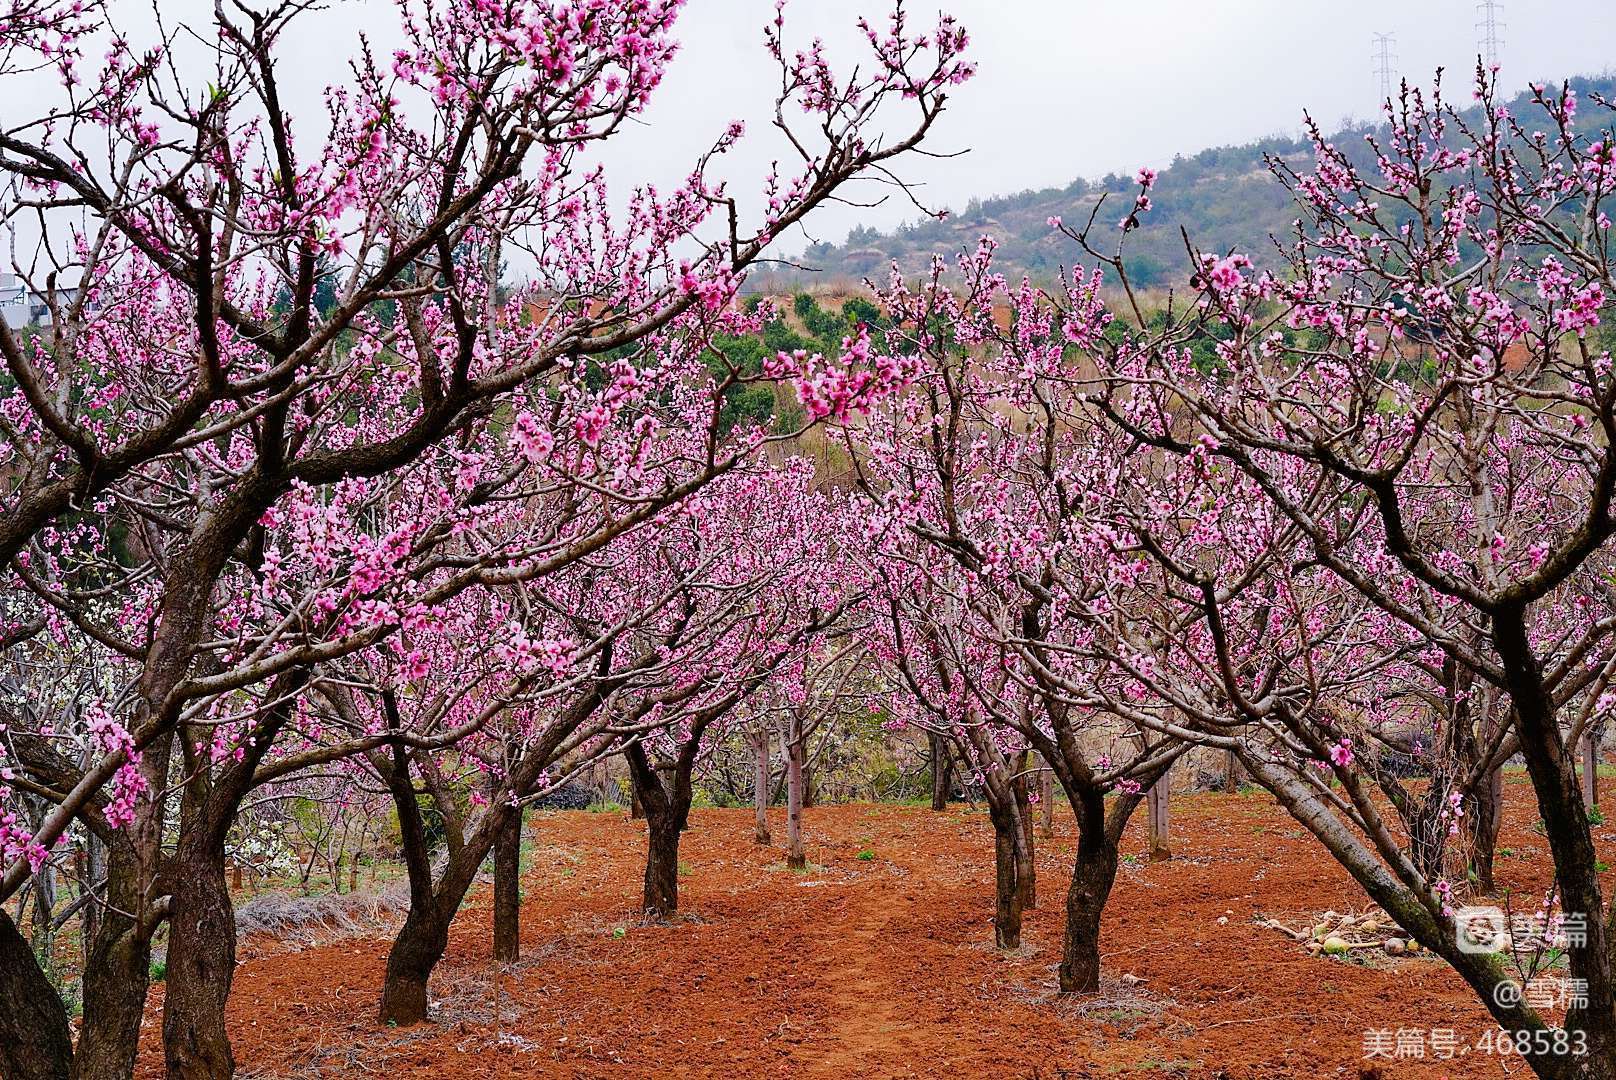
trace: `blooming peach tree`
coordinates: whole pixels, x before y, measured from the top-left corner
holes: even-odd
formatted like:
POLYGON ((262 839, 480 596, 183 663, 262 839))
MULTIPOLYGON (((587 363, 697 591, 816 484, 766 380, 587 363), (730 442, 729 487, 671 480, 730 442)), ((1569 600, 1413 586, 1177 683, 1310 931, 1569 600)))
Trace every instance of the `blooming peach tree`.
MULTIPOLYGON (((1121 472, 1105 493, 1113 563, 1140 577, 1169 610, 1140 626, 1141 594, 1094 620, 1110 664, 1146 676, 1161 726, 1179 723, 1234 747, 1251 770, 1413 936, 1455 965, 1543 1076, 1607 1076, 1616 1071, 1609 907, 1603 895, 1572 748, 1610 709, 1609 681, 1616 661, 1609 593, 1616 416, 1607 323, 1613 293, 1607 208, 1613 179, 1609 111, 1592 135, 1574 122, 1580 105, 1568 89, 1537 88, 1533 115, 1515 117, 1496 102, 1494 77, 1478 71, 1475 112, 1463 113, 1432 92, 1408 89, 1389 105, 1385 133, 1369 138, 1371 166, 1314 133, 1315 168, 1272 167, 1295 196, 1301 220, 1278 265, 1264 270, 1244 255, 1194 252, 1193 302, 1084 346, 1094 360, 1084 399, 1121 472), (1496 988, 1532 974, 1516 954, 1469 950, 1454 919, 1464 879, 1450 877, 1438 841, 1498 811, 1485 789, 1507 758, 1523 758, 1556 868, 1543 930, 1579 987, 1561 1021, 1496 988), (1420 739, 1431 781, 1422 796, 1404 789, 1382 751, 1411 735, 1420 739)), ((1094 225, 1067 232, 1107 267, 1137 317, 1124 257, 1105 250, 1094 225)))
MULTIPOLYGON (((29 1076, 128 1074, 146 995, 151 937, 166 920, 173 928, 163 1030, 169 1070, 175 1076, 228 1076, 234 1066, 221 1014, 234 962, 222 847, 242 798, 283 753, 282 734, 307 735, 306 699, 349 657, 386 657, 417 683, 437 674, 427 642, 463 595, 537 581, 590 557, 722 475, 755 462, 762 433, 719 431, 719 401, 744 373, 700 361, 713 335, 746 330, 729 304, 746 270, 774 239, 857 175, 888 168, 927 135, 954 86, 969 77, 964 31, 946 17, 922 34, 900 19, 866 32, 870 59, 845 76, 818 44, 794 51, 778 14, 764 42, 782 71, 774 118, 797 154, 769 180, 762 219, 749 226, 716 172, 743 129, 729 126, 675 189, 612 190, 588 153, 643 111, 674 52, 678 2, 399 2, 400 47, 386 57, 363 45, 327 93, 323 122, 295 121, 283 104, 289 29, 313 17, 302 3, 217 11, 199 35, 219 45, 199 72, 186 49, 190 26, 118 26, 102 3, 19 0, 0 23, 0 80, 54 74, 63 86, 56 105, 0 122, 0 218, 21 235, 12 267, 51 313, 44 327, 0 331, 0 499, 0 640, 35 673, 50 673, 49 655, 81 655, 94 698, 65 713, 37 679, 8 691, 1 798, 43 799, 49 808, 31 819, 0 805, 0 898, 15 894, 78 828, 93 831, 109 850, 76 1047, 69 1048, 65 1012, 34 969, 4 968, 38 1013, 8 1013, 29 1076), (525 281, 504 280, 508 260, 526 261, 525 281)), ((883 389, 883 373, 824 386, 839 408, 859 408, 883 389)), ((358 739, 331 728, 332 745, 297 751, 329 757, 389 747, 385 726, 358 739)), ((538 656, 565 652, 560 635, 531 640, 538 656)))

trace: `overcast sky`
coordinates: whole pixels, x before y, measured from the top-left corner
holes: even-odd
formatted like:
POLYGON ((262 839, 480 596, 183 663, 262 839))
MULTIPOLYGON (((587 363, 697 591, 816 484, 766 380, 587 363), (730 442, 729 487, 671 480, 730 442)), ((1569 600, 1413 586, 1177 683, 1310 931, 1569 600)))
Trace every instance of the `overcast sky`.
MULTIPOLYGON (((1167 164, 1175 154, 1297 129, 1304 107, 1330 128, 1342 117, 1374 115, 1379 90, 1371 57, 1371 33, 1395 33, 1398 71, 1428 81, 1438 66, 1448 67, 1454 95, 1467 101, 1478 42, 1476 0, 946 0, 910 1, 912 19, 928 23, 942 5, 970 29, 978 76, 958 90, 932 145, 938 149, 969 149, 960 160, 912 163, 906 174, 925 181, 930 201, 959 207, 969 199, 1167 164)), ((769 69, 756 48, 757 26, 773 0, 689 0, 682 35, 685 46, 649 119, 661 128, 649 141, 688 157, 681 133, 707 131, 728 114, 754 115, 766 105, 769 69)), ((1611 0, 1517 0, 1502 9, 1501 78, 1516 89, 1535 79, 1607 72, 1616 62, 1616 7, 1611 0)), ((797 0, 787 12, 827 36, 878 5, 868 0, 797 0)), ((817 218, 816 231, 838 241, 860 219, 885 227, 914 214, 895 201, 874 211, 835 208, 817 218)))
MULTIPOLYGON (((1398 71, 1425 81, 1439 64, 1450 69, 1452 95, 1465 100, 1478 45, 1476 0, 943 0, 910 0, 911 23, 931 26, 938 6, 946 6, 971 32, 978 76, 957 91, 929 146, 969 153, 947 161, 915 160, 904 170, 934 206, 962 206, 968 199, 1166 164, 1175 154, 1297 129, 1303 107, 1330 127, 1344 117, 1373 115, 1378 88, 1371 58, 1371 32, 1395 33, 1398 71)), ((606 154, 617 186, 646 179, 671 184, 732 117, 749 121, 749 139, 724 167, 743 200, 783 148, 768 127, 775 76, 761 45, 761 27, 772 15, 773 0, 688 0, 679 35, 684 45, 641 129, 626 132, 606 154)), ((1533 79, 1609 71, 1616 58, 1616 19, 1611 0, 1516 0, 1503 8, 1502 78, 1513 89, 1533 79)), ((320 124, 319 88, 338 78, 361 30, 388 48, 396 21, 390 0, 332 0, 287 46, 300 79, 285 92, 290 109, 309 112, 311 135, 320 124)), ((788 42, 824 35, 834 57, 860 57, 864 48, 851 31, 859 12, 883 13, 889 0, 793 0, 788 9, 788 42)), ((829 207, 809 222, 816 238, 839 240, 858 222, 885 228, 916 215, 905 200, 895 199, 878 208, 829 207)), ((166 17, 207 31, 211 0, 155 0, 166 17)), ((134 27, 150 19, 149 0, 113 0, 122 20, 134 27)), ((30 94, 0 94, 0 113, 10 117, 30 94)), ((783 240, 783 252, 800 250, 801 236, 783 240)))

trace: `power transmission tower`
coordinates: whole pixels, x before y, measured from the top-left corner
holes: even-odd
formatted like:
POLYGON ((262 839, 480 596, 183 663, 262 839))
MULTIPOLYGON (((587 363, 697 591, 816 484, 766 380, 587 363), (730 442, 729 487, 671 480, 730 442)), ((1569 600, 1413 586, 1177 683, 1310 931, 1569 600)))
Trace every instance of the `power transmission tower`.
POLYGON ((1393 96, 1395 79, 1396 57, 1392 50, 1395 43, 1395 35, 1388 33, 1373 33, 1373 48, 1374 73, 1378 80, 1379 90, 1379 101, 1383 104, 1393 96))
POLYGON ((1503 11, 1503 5, 1496 0, 1482 0, 1475 8, 1481 17, 1475 25, 1479 35, 1479 52, 1489 69, 1499 67, 1500 52, 1503 42, 1498 33, 1507 27, 1499 17, 1503 11))

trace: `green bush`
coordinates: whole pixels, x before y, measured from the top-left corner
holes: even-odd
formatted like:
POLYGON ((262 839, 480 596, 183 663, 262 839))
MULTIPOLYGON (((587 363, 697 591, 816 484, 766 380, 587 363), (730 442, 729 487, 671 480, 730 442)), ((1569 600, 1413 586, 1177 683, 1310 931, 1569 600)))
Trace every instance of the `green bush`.
POLYGON ((733 808, 746 805, 722 788, 709 788, 703 785, 692 785, 692 809, 733 808))

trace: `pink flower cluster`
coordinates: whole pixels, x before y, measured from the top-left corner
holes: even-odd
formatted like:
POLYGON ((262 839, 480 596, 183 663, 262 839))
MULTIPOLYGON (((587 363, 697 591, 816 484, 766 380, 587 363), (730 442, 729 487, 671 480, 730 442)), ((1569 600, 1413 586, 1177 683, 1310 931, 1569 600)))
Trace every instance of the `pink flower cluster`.
POLYGON ((834 361, 799 349, 790 354, 782 352, 764 363, 764 372, 771 377, 793 379, 801 400, 810 417, 844 423, 855 413, 867 413, 884 398, 909 384, 918 365, 913 358, 873 353, 868 327, 861 324, 853 337, 842 340, 843 353, 834 361))
POLYGON ((1222 258, 1210 255, 1203 255, 1204 279, 1210 288, 1219 294, 1230 294, 1238 290, 1245 281, 1241 271, 1251 267, 1251 260, 1243 254, 1236 253, 1222 258))
POLYGON ((554 446, 554 437, 530 411, 522 410, 514 419, 511 432, 511 441, 523 458, 531 464, 536 464, 548 457, 554 446))
POLYGON ((507 639, 495 649, 501 659, 519 672, 546 671, 559 680, 571 673, 575 645, 567 639, 556 637, 530 638, 524 627, 514 623, 509 629, 507 639))

